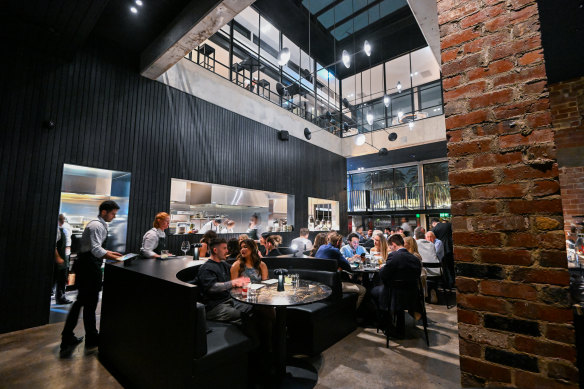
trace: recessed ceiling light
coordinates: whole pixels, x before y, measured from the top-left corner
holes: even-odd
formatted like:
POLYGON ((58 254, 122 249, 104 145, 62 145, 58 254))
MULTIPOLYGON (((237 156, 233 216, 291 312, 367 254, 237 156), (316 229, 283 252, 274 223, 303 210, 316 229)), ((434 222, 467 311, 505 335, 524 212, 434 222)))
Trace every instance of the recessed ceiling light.
POLYGON ((137 14, 138 11, 136 7, 131 7, 130 10, 133 14, 137 14))
POLYGON ((141 0, 135 0, 135 4, 139 6, 143 6, 143 1, 141 0))

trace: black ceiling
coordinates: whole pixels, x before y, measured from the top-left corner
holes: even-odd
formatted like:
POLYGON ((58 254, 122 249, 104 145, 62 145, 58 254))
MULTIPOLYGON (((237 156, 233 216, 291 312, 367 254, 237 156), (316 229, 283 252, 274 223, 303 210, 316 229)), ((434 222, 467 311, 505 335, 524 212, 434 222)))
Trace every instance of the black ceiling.
POLYGON ((538 0, 542 33, 542 42, 544 49, 544 56, 546 64, 546 71, 549 83, 554 83, 584 76, 584 0, 538 0))
POLYGON ((33 1, 27 2, 10 0, 3 1, 0 10, 0 37, 3 43, 4 49, 14 48, 31 50, 31 54, 39 56, 46 55, 67 59, 81 46, 90 34, 109 1, 75 0, 33 1))
POLYGON ((377 153, 355 157, 347 158, 347 171, 357 170, 359 168, 372 168, 376 167, 408 163, 415 163, 419 161, 442 158, 447 158, 447 141, 441 141, 432 143, 404 148, 392 150, 386 155, 382 156, 377 153))

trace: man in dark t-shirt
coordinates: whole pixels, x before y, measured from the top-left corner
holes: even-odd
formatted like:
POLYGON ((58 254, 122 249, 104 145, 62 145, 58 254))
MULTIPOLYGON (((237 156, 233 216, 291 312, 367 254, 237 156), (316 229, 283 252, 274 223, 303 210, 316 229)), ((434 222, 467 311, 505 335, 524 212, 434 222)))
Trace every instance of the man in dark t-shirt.
POLYGON ((241 324, 241 312, 235 306, 230 296, 229 291, 232 287, 240 287, 249 282, 249 278, 241 277, 230 281, 230 271, 231 265, 225 262, 226 256, 228 251, 226 240, 222 238, 217 238, 210 242, 209 247, 211 254, 210 259, 205 263, 201 267, 198 274, 198 284, 201 289, 202 302, 206 307, 206 316, 207 320, 230 322, 236 324, 241 324))

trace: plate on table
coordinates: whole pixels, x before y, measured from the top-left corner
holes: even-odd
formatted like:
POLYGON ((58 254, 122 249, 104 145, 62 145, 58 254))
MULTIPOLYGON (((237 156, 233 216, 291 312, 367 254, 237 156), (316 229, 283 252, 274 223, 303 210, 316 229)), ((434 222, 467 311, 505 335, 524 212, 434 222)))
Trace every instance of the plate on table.
POLYGON ((278 280, 276 279, 270 279, 262 281, 263 284, 272 285, 278 282, 278 280))

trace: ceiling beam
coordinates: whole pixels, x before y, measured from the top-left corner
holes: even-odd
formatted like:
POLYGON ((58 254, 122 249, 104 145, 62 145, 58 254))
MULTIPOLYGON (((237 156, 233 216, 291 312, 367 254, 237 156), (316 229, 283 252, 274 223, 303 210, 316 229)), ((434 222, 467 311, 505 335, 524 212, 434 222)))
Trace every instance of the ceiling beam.
POLYGON ((142 52, 140 58, 140 73, 145 77, 155 80, 173 66, 189 52, 194 49, 214 34, 223 26, 233 19, 236 15, 253 3, 256 0, 192 0, 167 29, 142 52))
POLYGON ((438 25, 438 15, 437 4, 435 0, 407 0, 414 16, 426 41, 431 48, 434 58, 440 68, 441 66, 440 41, 440 35, 438 25))
POLYGON ((333 8, 345 0, 337 0, 326 6, 322 9, 315 13, 314 12, 314 17, 318 18, 321 15, 333 8))

